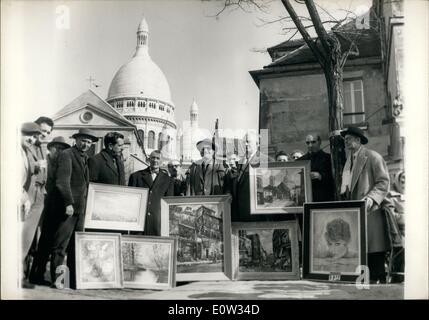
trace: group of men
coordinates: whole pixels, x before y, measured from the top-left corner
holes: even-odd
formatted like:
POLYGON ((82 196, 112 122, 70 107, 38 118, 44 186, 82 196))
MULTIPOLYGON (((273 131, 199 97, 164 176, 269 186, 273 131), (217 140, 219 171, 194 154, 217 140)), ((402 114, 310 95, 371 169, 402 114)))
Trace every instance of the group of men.
MULTIPOLYGON (((22 206, 23 238, 23 257, 27 256, 34 240, 37 227, 41 223, 41 233, 29 276, 30 284, 47 284, 44 278, 47 263, 50 259, 51 280, 54 284, 57 275, 57 268, 63 264, 66 256, 70 274, 70 286, 74 288, 74 232, 83 231, 88 183, 92 182, 116 185, 126 185, 122 151, 124 144, 124 136, 116 132, 107 133, 104 138, 104 150, 89 159, 87 152, 98 139, 90 129, 82 128, 72 136, 75 140, 75 145, 71 146, 64 142, 64 138, 56 137, 48 144, 49 156, 44 155, 39 141, 46 139, 55 124, 48 118, 43 117, 34 123, 27 123, 22 126, 22 147, 25 166, 24 170, 22 206)), ((216 145, 211 139, 205 139, 196 144, 202 158, 192 164, 185 175, 181 173, 179 161, 170 161, 167 171, 161 168, 161 151, 155 150, 149 156, 149 165, 146 169, 131 173, 127 186, 149 188, 146 223, 143 234, 159 236, 161 228, 161 198, 167 196, 194 196, 228 194, 232 195, 232 221, 243 221, 284 220, 284 215, 250 215, 249 166, 259 166, 263 157, 255 143, 248 143, 246 157, 240 161, 234 159, 227 165, 215 157, 216 145)), ((366 201, 368 216, 368 248, 371 279, 382 281, 384 272, 384 253, 388 250, 380 207, 389 190, 389 177, 385 162, 379 154, 364 147, 368 140, 360 128, 350 128, 342 132, 349 155, 345 164, 341 192, 343 199, 366 201)), ((332 176, 330 156, 321 150, 321 139, 319 135, 308 135, 305 140, 309 151, 297 160, 310 160, 313 197, 313 201, 334 201, 335 187, 332 176)))

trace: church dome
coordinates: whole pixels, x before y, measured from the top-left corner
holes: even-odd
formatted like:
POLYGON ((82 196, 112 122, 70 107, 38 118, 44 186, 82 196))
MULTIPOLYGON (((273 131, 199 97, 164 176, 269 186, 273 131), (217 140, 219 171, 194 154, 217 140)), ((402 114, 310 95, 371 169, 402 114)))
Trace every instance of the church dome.
POLYGON ((148 26, 146 20, 143 18, 139 25, 137 32, 137 46, 136 51, 132 59, 118 70, 113 79, 109 88, 107 100, 125 97, 141 97, 159 100, 167 103, 172 104, 171 97, 170 88, 166 78, 162 71, 152 60, 148 51, 148 26))

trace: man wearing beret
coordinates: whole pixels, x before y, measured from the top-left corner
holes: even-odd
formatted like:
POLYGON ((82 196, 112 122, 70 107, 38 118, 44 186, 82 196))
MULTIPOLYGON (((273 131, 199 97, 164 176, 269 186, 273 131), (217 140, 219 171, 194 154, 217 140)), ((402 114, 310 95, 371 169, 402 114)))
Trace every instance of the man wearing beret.
POLYGON ((174 196, 174 185, 173 181, 165 170, 160 169, 161 159, 161 150, 153 150, 149 157, 150 166, 143 170, 138 171, 130 175, 128 186, 147 188, 149 189, 149 194, 147 208, 147 212, 144 230, 144 235, 161 236, 161 198, 165 196, 174 196))
POLYGON ((386 251, 389 250, 389 244, 387 232, 385 229, 385 219, 380 207, 382 203, 389 191, 390 180, 386 163, 380 154, 363 146, 369 142, 361 129, 357 127, 351 127, 341 132, 341 134, 344 138, 348 156, 344 167, 342 176, 341 195, 344 200, 366 200, 367 224, 368 258, 368 265, 370 272, 370 281, 373 283, 385 283, 386 279, 384 264, 386 251))
POLYGON ((89 129, 83 128, 72 136, 76 142, 74 146, 65 150, 59 155, 55 188, 53 197, 55 200, 56 215, 53 223, 57 225, 54 236, 51 257, 51 279, 55 284, 57 267, 63 264, 65 257, 67 253, 67 262, 70 272, 70 283, 71 287, 75 287, 75 274, 74 235, 75 231, 83 231, 85 214, 86 200, 89 180, 88 159, 87 152, 91 148, 92 144, 98 140, 93 131, 89 129))
POLYGON ((216 162, 213 156, 216 146, 210 139, 205 139, 200 141, 196 145, 202 158, 203 159, 198 160, 191 165, 189 169, 189 177, 187 195, 216 195, 225 194, 230 191, 226 190, 228 185, 224 184, 225 168, 221 162, 216 162))
POLYGON ((47 193, 45 197, 44 208, 42 215, 43 219, 40 238, 34 258, 29 279, 31 283, 41 285, 49 283, 45 281, 44 276, 46 269, 46 265, 49 260, 54 234, 57 227, 56 223, 58 214, 58 209, 55 205, 57 201, 55 198, 56 171, 57 172, 59 154, 64 150, 70 148, 70 144, 66 143, 64 137, 60 136, 54 138, 46 145, 49 152, 47 157, 48 161, 48 172, 46 186, 46 191, 47 193))

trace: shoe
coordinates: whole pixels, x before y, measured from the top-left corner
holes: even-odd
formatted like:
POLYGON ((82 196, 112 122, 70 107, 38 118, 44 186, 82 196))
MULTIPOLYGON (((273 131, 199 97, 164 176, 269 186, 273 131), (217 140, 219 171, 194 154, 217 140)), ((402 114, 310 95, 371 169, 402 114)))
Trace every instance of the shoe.
POLYGON ((39 279, 35 278, 37 279, 30 279, 30 281, 29 281, 31 284, 43 286, 50 286, 51 284, 51 282, 44 279, 39 279))
POLYGON ((21 284, 21 287, 25 289, 34 289, 35 287, 35 285, 31 283, 26 279, 24 279, 21 284))

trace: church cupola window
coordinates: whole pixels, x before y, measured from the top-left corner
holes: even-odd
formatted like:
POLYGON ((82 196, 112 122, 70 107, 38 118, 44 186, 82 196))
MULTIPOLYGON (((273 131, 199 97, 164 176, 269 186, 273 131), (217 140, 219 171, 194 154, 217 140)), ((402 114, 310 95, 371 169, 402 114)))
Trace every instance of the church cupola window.
POLYGON ((123 103, 124 102, 121 101, 117 102, 117 108, 123 108, 123 103))
POLYGON ((159 108, 160 111, 164 111, 164 106, 162 105, 160 105, 159 108))
POLYGON ((155 103, 154 102, 150 102, 149 105, 150 108, 155 109, 156 107, 155 103))
POLYGON ((127 101, 127 107, 134 107, 134 101, 127 101))

